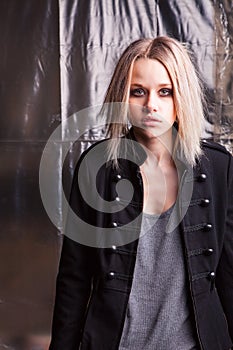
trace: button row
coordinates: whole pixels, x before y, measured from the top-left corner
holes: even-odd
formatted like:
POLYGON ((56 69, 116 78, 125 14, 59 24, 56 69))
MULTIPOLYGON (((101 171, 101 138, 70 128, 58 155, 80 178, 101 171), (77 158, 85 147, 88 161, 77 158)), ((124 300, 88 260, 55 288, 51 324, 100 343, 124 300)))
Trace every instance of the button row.
MULTIPOLYGON (((207 277, 208 277, 211 282, 214 282, 216 275, 214 271, 210 271, 212 272, 209 272, 207 277)), ((118 276, 117 275, 114 271, 110 271, 107 276, 108 276, 109 279, 114 279, 118 276)))

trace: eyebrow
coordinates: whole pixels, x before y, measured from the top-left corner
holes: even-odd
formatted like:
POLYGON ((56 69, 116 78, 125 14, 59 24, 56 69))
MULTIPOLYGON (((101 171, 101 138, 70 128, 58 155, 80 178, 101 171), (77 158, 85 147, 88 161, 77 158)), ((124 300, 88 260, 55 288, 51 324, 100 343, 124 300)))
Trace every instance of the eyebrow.
MULTIPOLYGON (((167 82, 168 83, 165 82, 163 83, 158 84, 158 87, 163 87, 167 86, 172 87, 172 84, 167 82)), ((145 86, 139 83, 133 83, 129 85, 132 86, 143 87, 145 86)))

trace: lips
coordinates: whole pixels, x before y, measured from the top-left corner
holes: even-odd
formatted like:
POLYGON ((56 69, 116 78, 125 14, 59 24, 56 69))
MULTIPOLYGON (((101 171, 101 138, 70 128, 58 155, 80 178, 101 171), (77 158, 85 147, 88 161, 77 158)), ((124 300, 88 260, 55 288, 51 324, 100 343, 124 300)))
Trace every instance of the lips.
POLYGON ((152 123, 157 122, 161 123, 162 121, 161 115, 160 117, 158 114, 153 115, 149 114, 151 115, 145 115, 147 116, 143 117, 142 122, 145 123, 152 123))

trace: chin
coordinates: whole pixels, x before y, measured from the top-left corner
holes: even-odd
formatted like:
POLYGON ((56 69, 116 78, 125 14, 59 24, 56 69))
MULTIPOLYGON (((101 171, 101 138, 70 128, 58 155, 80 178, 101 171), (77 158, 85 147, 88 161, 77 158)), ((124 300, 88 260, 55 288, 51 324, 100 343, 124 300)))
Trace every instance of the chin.
POLYGON ((133 129, 134 127, 135 134, 144 138, 146 138, 149 140, 151 140, 157 138, 172 138, 172 125, 171 127, 165 126, 167 127, 154 127, 134 126, 133 129))
POLYGON ((133 128, 136 134, 140 135, 145 137, 152 138, 156 137, 161 134, 157 128, 153 128, 141 126, 134 126, 133 128))

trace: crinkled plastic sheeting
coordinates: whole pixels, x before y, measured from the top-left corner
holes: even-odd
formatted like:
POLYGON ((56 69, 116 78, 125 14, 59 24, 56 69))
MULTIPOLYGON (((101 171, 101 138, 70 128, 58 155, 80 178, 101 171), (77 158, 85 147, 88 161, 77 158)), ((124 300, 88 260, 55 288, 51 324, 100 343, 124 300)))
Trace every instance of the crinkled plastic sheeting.
MULTIPOLYGON (((1 125, 0 132, 1 144, 1 196, 0 293, 0 349, 46 349, 49 342, 56 276, 63 231, 63 205, 61 195, 62 161, 64 149, 62 144, 63 138, 67 131, 67 118, 76 112, 75 127, 80 130, 80 114, 83 119, 90 109, 98 111, 115 64, 120 54, 130 42, 141 37, 153 37, 158 35, 167 34, 188 43, 204 81, 208 98, 208 110, 206 114, 206 130, 203 136, 212 138, 224 144, 232 151, 233 71, 232 49, 233 21, 233 0, 218 1, 214 0, 170 0, 126 0, 122 1, 100 0, 49 0, 33 2, 29 0, 3 0, 0 4, 0 45, 1 49, 0 64, 1 79, 0 84, 1 125), (41 155, 48 138, 61 122, 60 137, 53 141, 48 157, 47 177, 52 180, 55 189, 51 195, 54 200, 55 223, 50 221, 41 199, 39 187, 39 171, 41 155)), ((93 130, 86 133, 69 152, 64 170, 66 191, 68 192, 76 159, 81 152, 92 142, 103 136, 101 131, 93 130)))
POLYGON ((216 74, 214 94, 215 100, 215 115, 213 116, 214 132, 214 139, 218 142, 222 143, 233 154, 233 0, 225 0, 223 1, 215 1, 215 27, 216 35, 215 39, 216 47, 216 66, 215 68, 216 74))

